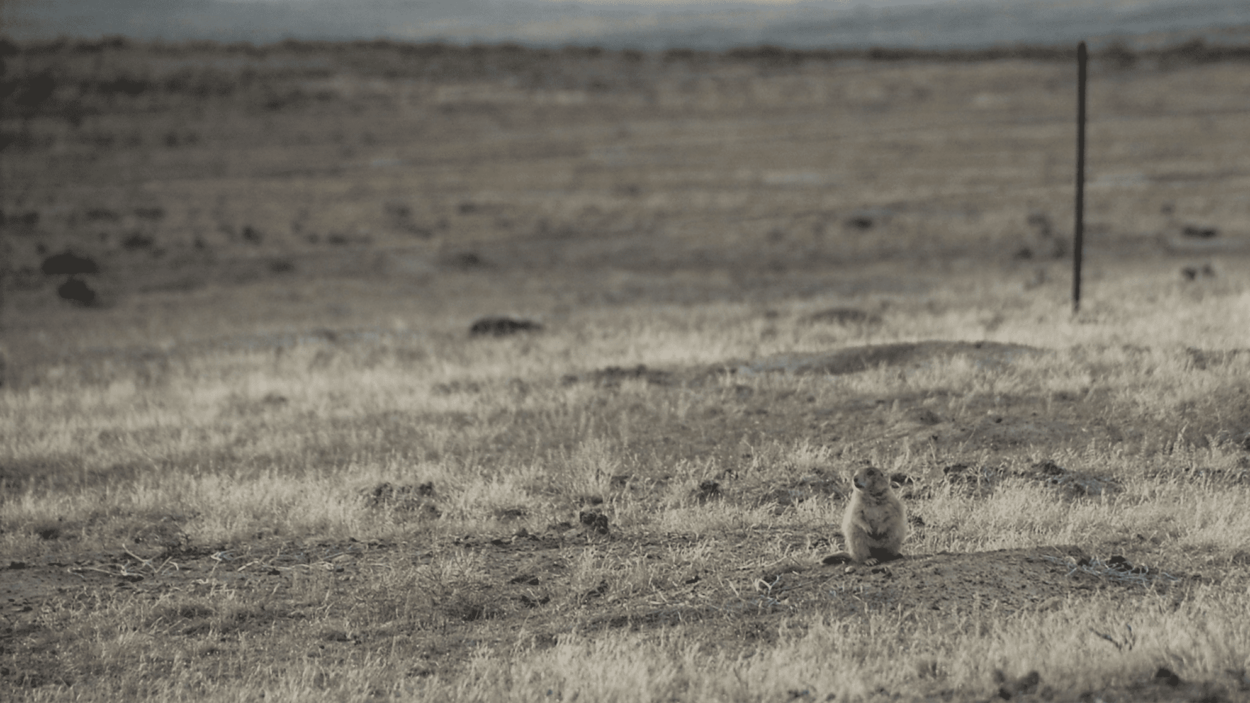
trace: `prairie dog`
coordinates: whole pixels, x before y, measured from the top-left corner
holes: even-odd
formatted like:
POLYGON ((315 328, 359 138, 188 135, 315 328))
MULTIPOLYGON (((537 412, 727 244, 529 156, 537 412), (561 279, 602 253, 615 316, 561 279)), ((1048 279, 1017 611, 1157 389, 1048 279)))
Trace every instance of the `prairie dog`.
POLYGON ((870 565, 899 558, 902 544, 907 532, 907 523, 904 505, 892 489, 888 477, 874 467, 866 466, 855 473, 853 495, 845 511, 842 524, 847 550, 854 561, 870 565))

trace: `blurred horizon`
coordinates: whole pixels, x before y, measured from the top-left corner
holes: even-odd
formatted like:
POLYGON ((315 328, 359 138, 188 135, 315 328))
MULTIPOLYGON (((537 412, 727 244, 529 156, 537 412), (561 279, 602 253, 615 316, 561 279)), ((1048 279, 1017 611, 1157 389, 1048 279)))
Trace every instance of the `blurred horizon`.
POLYGON ((635 0, 623 3, 595 0, 161 0, 6 0, 1 6, 4 36, 20 41, 121 36, 138 40, 270 43, 287 39, 316 40, 393 40, 460 43, 514 43, 541 48, 573 45, 652 50, 683 48, 715 50, 766 44, 798 49, 892 47, 938 49, 969 49, 1026 44, 1056 45, 1087 39, 1094 45, 1116 41, 1143 48, 1175 44, 1196 38, 1219 44, 1250 42, 1250 3, 1240 0, 1019 0, 992 3, 978 0, 763 0, 728 2, 712 0, 635 0))

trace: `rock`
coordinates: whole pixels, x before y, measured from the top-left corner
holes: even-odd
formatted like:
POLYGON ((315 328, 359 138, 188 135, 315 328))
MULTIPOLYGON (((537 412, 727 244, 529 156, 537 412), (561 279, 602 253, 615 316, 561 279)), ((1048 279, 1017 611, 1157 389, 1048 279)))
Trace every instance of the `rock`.
POLYGON ((1183 237, 1205 239, 1211 239, 1217 237, 1219 233, 1218 229, 1214 227, 1207 227, 1191 225, 1187 225, 1182 228, 1181 233, 1183 237))
POLYGON ((472 336, 493 336, 498 337, 510 335, 522 332, 533 332, 540 331, 544 328, 540 323, 530 320, 513 318, 502 316, 482 317, 472 324, 469 331, 472 336))
POLYGON ((1031 671, 1027 674, 1018 678, 1007 677, 1001 670, 995 670, 994 675, 995 683, 999 684, 998 697, 1004 700, 1009 700, 1018 695, 1028 695, 1036 692, 1040 683, 1040 674, 1036 671, 1031 671))
POLYGON ((1190 266, 1182 267, 1181 272, 1186 281, 1193 281, 1199 278, 1212 278, 1216 276, 1215 272, 1211 264, 1207 263, 1200 267, 1196 266, 1190 266))
POLYGON ((41 272, 46 275, 78 275, 99 273, 99 268, 95 261, 87 257, 81 257, 66 249, 66 251, 46 257, 41 264, 41 272))
POLYGON ((1177 687, 1183 682, 1177 674, 1166 667, 1159 667, 1155 673, 1153 678, 1157 681, 1171 687, 1177 687))
POLYGON ((85 307, 93 306, 96 302, 97 298, 95 291, 90 288, 84 281, 72 276, 57 288, 58 297, 85 307))
POLYGON ((449 255, 444 260, 444 264, 449 267, 464 270, 468 270, 482 268, 489 265, 479 254, 471 252, 461 252, 449 255))
POLYGON ((694 499, 701 503, 704 503, 710 500, 721 497, 722 494, 719 482, 711 479, 708 479, 701 482, 698 487, 693 493, 694 499))
POLYGON ((845 221, 845 225, 849 228, 864 231, 870 229, 874 226, 874 221, 872 217, 867 215, 857 215, 849 218, 845 221))
POLYGON ((583 511, 579 513, 579 521, 589 529, 600 534, 607 535, 610 530, 609 520, 607 516, 598 511, 583 511))

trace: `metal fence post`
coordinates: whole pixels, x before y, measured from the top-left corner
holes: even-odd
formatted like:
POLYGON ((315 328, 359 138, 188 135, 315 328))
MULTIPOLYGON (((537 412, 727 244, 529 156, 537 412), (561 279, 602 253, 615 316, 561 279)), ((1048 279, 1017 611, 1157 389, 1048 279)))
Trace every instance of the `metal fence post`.
POLYGON ((1083 246, 1084 187, 1085 175, 1086 84, 1087 76, 1087 44, 1083 41, 1078 44, 1078 103, 1077 126, 1077 152, 1076 175, 1073 277, 1073 313, 1079 312, 1081 292, 1083 246))

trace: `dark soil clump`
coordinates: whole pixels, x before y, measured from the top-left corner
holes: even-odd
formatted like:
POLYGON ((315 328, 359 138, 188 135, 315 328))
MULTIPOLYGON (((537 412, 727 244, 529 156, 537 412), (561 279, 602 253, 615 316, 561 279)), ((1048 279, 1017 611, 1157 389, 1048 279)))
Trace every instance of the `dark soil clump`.
POLYGON ((46 275, 71 275, 96 274, 100 271, 97 263, 92 258, 79 256, 67 250, 60 253, 49 256, 42 261, 40 268, 41 272, 46 275))
POLYGON ((469 332, 471 336, 489 336, 498 337, 507 336, 523 332, 535 332, 540 331, 544 328, 540 323, 530 320, 499 316, 482 317, 471 325, 469 332))
POLYGON ((608 534, 610 530, 610 525, 608 517, 599 511, 584 511, 579 514, 579 521, 589 529, 600 534, 608 534))
POLYGON ((68 280, 61 284, 57 289, 58 296, 63 299, 84 307, 90 307, 96 304, 97 300, 97 296, 96 292, 80 279, 71 276, 68 280))

